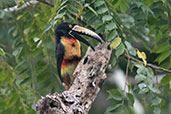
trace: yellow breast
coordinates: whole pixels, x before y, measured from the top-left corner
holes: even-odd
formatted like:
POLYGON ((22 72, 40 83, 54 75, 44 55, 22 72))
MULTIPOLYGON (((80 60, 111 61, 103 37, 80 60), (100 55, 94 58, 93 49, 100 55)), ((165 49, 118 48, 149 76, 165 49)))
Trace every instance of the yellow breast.
POLYGON ((65 50, 63 51, 65 51, 64 54, 64 59, 69 59, 75 56, 80 57, 81 57, 81 52, 80 45, 79 41, 73 38, 71 39, 64 37, 61 38, 61 42, 63 45, 65 50))

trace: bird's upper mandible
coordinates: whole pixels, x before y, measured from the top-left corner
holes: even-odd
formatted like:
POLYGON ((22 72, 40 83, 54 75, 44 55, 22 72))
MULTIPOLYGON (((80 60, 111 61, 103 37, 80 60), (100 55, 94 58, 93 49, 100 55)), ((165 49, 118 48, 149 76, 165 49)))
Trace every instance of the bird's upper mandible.
POLYGON ((58 43, 61 39, 61 37, 74 38, 84 43, 89 46, 94 50, 93 46, 86 40, 79 35, 79 34, 88 36, 95 39, 101 43, 105 41, 96 33, 91 30, 88 29, 80 26, 79 25, 67 22, 63 22, 65 23, 61 23, 60 26, 59 24, 55 31, 55 35, 57 42, 58 43))

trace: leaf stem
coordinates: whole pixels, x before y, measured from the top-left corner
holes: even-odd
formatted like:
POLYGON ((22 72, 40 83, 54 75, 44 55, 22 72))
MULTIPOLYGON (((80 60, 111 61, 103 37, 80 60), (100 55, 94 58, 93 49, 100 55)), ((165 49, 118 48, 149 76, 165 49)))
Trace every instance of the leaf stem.
POLYGON ((124 89, 124 94, 122 98, 122 106, 124 103, 124 98, 126 94, 126 90, 128 78, 128 73, 130 61, 130 56, 128 54, 128 60, 126 68, 126 75, 124 89))

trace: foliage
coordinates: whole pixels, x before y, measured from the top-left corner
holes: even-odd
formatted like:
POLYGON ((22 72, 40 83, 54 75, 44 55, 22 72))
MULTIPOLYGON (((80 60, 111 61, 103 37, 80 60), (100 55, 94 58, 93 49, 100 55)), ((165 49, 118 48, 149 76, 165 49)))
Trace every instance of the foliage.
MULTIPOLYGON (((103 36, 107 42, 111 42, 111 48, 114 48, 112 56, 109 65, 113 71, 118 66, 124 69, 127 67, 122 64, 126 64, 130 68, 125 71, 130 75, 133 75, 133 78, 139 82, 131 86, 131 82, 126 85, 130 88, 128 92, 119 89, 113 86, 106 84, 108 95, 107 101, 109 105, 104 114, 123 113, 133 113, 133 105, 135 101, 134 96, 136 96, 143 106, 145 110, 145 113, 153 113, 157 114, 162 113, 171 113, 169 109, 171 106, 170 102, 171 88, 171 75, 161 71, 145 67, 142 61, 134 62, 129 59, 125 59, 120 55, 126 54, 138 59, 137 50, 143 51, 146 56, 147 63, 152 63, 167 69, 171 69, 171 2, 168 0, 80 0, 46 0, 50 3, 55 3, 54 8, 41 3, 30 5, 23 9, 13 12, 7 12, 2 9, 16 6, 15 2, 11 0, 2 0, 0 3, 0 27, 0 103, 0 113, 6 114, 13 113, 18 114, 22 113, 31 114, 35 113, 35 105, 40 96, 43 96, 49 93, 61 92, 63 88, 57 74, 55 58, 54 53, 55 49, 54 30, 57 25, 63 21, 69 21, 89 28, 91 26, 95 31, 103 36), (159 84, 154 84, 153 81, 157 74, 161 74, 165 75, 162 79, 159 84), (80 19, 86 23, 86 25, 78 20, 80 19)), ((21 7, 27 1, 23 0, 18 0, 18 7, 21 7)), ((98 43, 97 42, 86 37, 94 46, 98 43)), ((87 47, 83 44, 82 49, 84 55, 87 47)), ((111 72, 109 69, 107 73, 111 72)))

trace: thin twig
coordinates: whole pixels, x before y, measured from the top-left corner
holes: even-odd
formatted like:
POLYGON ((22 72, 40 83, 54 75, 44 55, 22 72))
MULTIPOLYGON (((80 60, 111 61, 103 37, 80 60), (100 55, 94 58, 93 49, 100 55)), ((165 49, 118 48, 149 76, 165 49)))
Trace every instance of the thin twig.
POLYGON ((21 7, 18 7, 18 5, 8 8, 3 9, 4 12, 13 12, 21 10, 29 6, 30 5, 34 5, 38 3, 38 1, 34 0, 30 0, 29 2, 25 2, 21 7))
POLYGON ((49 6, 54 7, 54 4, 50 3, 45 0, 35 0, 37 1, 45 4, 49 6))
MULTIPOLYGON (((146 66, 149 67, 153 68, 154 69, 163 71, 167 73, 171 73, 171 70, 160 67, 149 63, 148 62, 146 66)), ((129 58, 133 61, 135 62, 139 62, 139 60, 133 57, 126 54, 123 54, 124 57, 129 58)))
POLYGON ((130 61, 130 57, 128 57, 128 60, 126 68, 126 75, 124 89, 124 93, 122 99, 122 106, 124 103, 124 97, 125 97, 127 92, 126 91, 127 84, 128 80, 128 73, 130 61))

